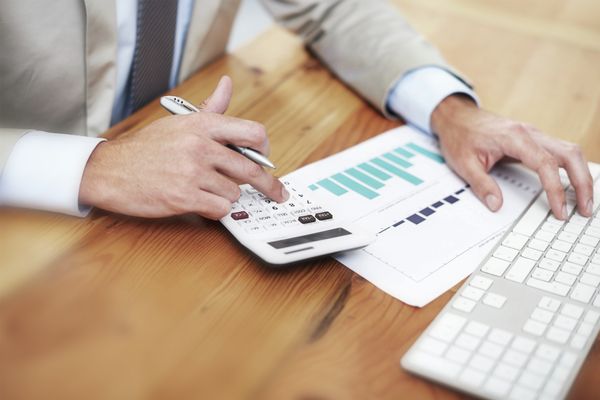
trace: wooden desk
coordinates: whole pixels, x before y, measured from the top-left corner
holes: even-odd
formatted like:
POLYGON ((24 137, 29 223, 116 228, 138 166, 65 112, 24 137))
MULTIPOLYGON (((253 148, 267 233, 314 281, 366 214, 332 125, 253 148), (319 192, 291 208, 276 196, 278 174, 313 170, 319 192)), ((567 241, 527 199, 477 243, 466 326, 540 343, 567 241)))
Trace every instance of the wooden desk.
MULTIPOLYGON (((127 218, 96 211, 86 220, 29 212, 1 210, 0 223, 0 399, 58 398, 97 399, 179 398, 343 399, 392 398, 458 398, 462 396, 404 373, 397 364, 401 356, 452 295, 450 291, 423 309, 410 308, 380 291, 333 260, 326 259, 281 272, 270 271, 235 243, 219 224, 192 217, 155 221, 127 218)), ((486 3, 479 0, 397 0, 411 21, 475 82, 484 105, 501 113, 535 123, 550 134, 580 142, 589 158, 600 162, 600 6, 593 0, 506 0, 486 3)), ((208 67, 172 92, 198 102, 205 98, 223 73, 233 77, 236 92, 229 114, 265 122, 273 144, 273 158, 281 175, 397 125, 382 118, 305 52, 296 38, 275 28, 246 47, 208 67)), ((600 397, 596 382, 600 356, 596 345, 574 387, 573 398, 600 397)), ((166 114, 154 103, 107 133, 111 137, 142 126, 166 114)))

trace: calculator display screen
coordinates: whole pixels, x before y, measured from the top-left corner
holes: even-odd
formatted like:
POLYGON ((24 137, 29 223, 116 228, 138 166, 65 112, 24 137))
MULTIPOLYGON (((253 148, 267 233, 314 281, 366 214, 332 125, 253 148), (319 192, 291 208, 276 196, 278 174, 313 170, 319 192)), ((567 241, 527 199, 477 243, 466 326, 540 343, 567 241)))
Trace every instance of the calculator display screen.
POLYGON ((291 238, 270 242, 267 243, 276 249, 281 249, 297 245, 304 244, 327 239, 343 236, 349 235, 352 233, 342 228, 336 228, 330 230, 314 233, 302 236, 291 238))

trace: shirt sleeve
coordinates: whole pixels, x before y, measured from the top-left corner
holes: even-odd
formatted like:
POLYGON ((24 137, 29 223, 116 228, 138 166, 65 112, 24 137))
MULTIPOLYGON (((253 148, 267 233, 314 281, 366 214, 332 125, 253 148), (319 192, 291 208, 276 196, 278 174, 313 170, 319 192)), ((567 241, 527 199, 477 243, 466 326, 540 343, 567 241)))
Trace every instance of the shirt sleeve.
POLYGON ((454 94, 463 94, 471 98, 479 106, 479 100, 473 90, 461 80, 447 70, 437 67, 423 67, 409 72, 400 79, 390 92, 387 103, 388 109, 392 112, 400 116, 408 123, 428 133, 433 134, 430 123, 431 115, 437 106, 447 97, 454 94))
POLYGON ((0 179, 0 202, 13 206, 37 209, 85 217, 92 208, 79 204, 79 191, 85 167, 96 146, 105 139, 63 134, 50 133, 38 131, 30 131, 17 141, 8 158, 0 179))

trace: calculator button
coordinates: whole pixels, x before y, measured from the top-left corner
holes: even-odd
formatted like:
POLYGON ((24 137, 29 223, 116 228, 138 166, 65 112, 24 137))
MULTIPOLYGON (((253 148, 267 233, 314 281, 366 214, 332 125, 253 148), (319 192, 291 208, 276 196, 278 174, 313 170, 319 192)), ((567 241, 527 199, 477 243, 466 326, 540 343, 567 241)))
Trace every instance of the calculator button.
POLYGON ((316 222, 316 220, 314 216, 310 215, 299 216, 298 221, 304 224, 316 222))
POLYGON ((294 215, 304 215, 308 213, 308 210, 304 209, 298 209, 291 211, 291 214, 294 215))
POLYGON ((244 211, 239 211, 241 212, 235 212, 231 214, 232 219, 236 220, 240 220, 249 218, 249 217, 248 213, 244 211))
POLYGON ((273 215, 277 218, 280 219, 287 219, 291 216, 287 212, 283 211, 284 212, 279 212, 273 215))
POLYGON ((324 211, 326 212, 322 212, 315 214, 315 217, 319 220, 325 220, 332 219, 333 217, 333 216, 330 212, 324 211))

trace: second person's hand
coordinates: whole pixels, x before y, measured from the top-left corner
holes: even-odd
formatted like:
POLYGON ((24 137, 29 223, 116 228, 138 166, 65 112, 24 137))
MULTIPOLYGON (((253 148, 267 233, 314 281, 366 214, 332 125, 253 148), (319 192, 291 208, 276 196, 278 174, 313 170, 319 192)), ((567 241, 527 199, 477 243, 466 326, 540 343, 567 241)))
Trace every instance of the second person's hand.
POLYGON ((80 190, 80 203, 127 215, 153 218, 192 213, 196 213, 209 219, 220 219, 228 213, 232 203, 240 197, 239 183, 248 183, 278 203, 285 201, 289 196, 281 182, 255 163, 225 146, 231 144, 252 148, 268 156, 269 144, 264 126, 256 122, 224 116, 232 94, 232 83, 229 77, 223 77, 212 95, 200 106, 205 112, 181 116, 171 116, 159 119, 141 130, 129 136, 101 143, 92 154, 85 169, 80 190))

